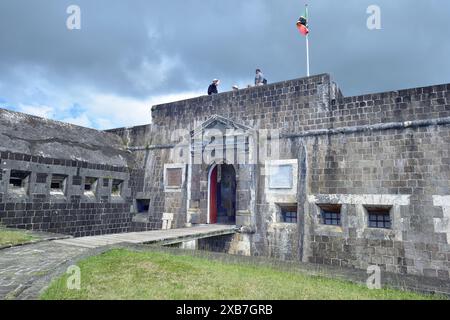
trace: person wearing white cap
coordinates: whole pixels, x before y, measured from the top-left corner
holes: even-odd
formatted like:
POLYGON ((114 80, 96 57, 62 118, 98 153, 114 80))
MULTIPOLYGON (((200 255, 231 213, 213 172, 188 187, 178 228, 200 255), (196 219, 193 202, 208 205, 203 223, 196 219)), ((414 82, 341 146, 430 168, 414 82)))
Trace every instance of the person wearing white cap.
POLYGON ((216 79, 214 79, 212 83, 208 88, 208 95, 218 94, 218 90, 217 88, 220 83, 220 80, 216 79))

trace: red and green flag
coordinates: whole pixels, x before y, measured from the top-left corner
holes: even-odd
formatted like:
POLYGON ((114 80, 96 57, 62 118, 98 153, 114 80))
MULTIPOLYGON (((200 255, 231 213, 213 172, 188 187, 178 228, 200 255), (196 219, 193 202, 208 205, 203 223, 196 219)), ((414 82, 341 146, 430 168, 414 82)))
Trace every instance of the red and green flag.
POLYGON ((302 35, 306 36, 309 34, 308 17, 308 8, 306 5, 304 15, 301 16, 298 20, 296 24, 299 31, 302 35))

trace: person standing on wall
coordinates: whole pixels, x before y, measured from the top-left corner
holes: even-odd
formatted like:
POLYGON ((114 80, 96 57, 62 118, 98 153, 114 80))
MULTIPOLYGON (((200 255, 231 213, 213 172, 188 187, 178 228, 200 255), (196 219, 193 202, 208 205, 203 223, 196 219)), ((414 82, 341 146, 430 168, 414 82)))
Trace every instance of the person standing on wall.
POLYGON ((218 94, 218 90, 217 88, 220 83, 220 80, 216 79, 215 78, 210 86, 209 85, 208 91, 208 95, 218 94))
POLYGON ((261 86, 267 84, 267 80, 265 79, 263 74, 261 70, 260 69, 256 69, 255 84, 255 86, 261 86))

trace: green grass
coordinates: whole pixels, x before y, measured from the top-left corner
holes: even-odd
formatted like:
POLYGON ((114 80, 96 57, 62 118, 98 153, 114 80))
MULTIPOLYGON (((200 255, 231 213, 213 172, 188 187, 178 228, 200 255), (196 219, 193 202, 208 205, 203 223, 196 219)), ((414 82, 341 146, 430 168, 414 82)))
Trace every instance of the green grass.
POLYGON ((16 245, 23 244, 29 242, 35 238, 29 234, 25 231, 13 230, 9 230, 0 226, 0 247, 5 246, 12 245, 16 245))
POLYGON ((159 252, 136 252, 123 249, 117 249, 81 261, 78 265, 81 270, 81 290, 68 290, 66 286, 68 274, 54 281, 42 295, 41 299, 49 300, 70 299, 97 300, 110 299, 114 300, 119 299, 181 300, 190 299, 195 300, 222 299, 238 300, 245 299, 252 300, 256 299, 269 300, 288 299, 292 300, 313 299, 431 299, 435 297, 388 289, 378 290, 370 290, 363 286, 348 282, 307 275, 297 272, 278 271, 271 267, 225 263, 198 257, 173 255, 159 252))

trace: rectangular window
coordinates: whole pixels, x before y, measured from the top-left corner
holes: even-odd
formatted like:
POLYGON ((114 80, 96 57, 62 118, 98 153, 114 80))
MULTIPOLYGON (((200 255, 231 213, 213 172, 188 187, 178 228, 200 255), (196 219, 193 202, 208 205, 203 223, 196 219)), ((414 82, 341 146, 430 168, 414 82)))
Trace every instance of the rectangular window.
POLYGON ((149 206, 150 200, 148 199, 136 199, 136 208, 138 213, 147 213, 149 210, 149 206))
POLYGON ((297 205, 279 205, 280 211, 280 219, 282 223, 291 223, 296 224, 297 222, 297 205))
POLYGON ((108 186, 109 188, 109 179, 107 178, 103 178, 103 187, 107 188, 108 186))
POLYGON ((92 177, 87 177, 85 178, 85 182, 84 189, 85 193, 95 193, 96 189, 97 181, 99 179, 92 177))
POLYGON ((368 225, 370 228, 391 229, 391 217, 390 213, 391 209, 390 207, 366 207, 366 208, 368 215, 368 225))
POLYGON ((317 205, 320 207, 321 211, 321 218, 322 224, 327 225, 336 226, 340 226, 341 224, 341 205, 329 204, 320 204, 322 205, 317 205))
POLYGON ((29 178, 31 173, 27 171, 13 170, 11 170, 9 185, 10 190, 13 191, 17 191, 26 192, 28 188, 29 182, 29 178))
POLYGON ((51 193, 56 194, 64 194, 66 189, 66 185, 67 177, 66 175, 53 174, 52 176, 51 185, 50 190, 51 188, 51 193))
POLYGON ((124 180, 114 179, 112 185, 112 195, 115 196, 121 196, 123 181, 124 180))

